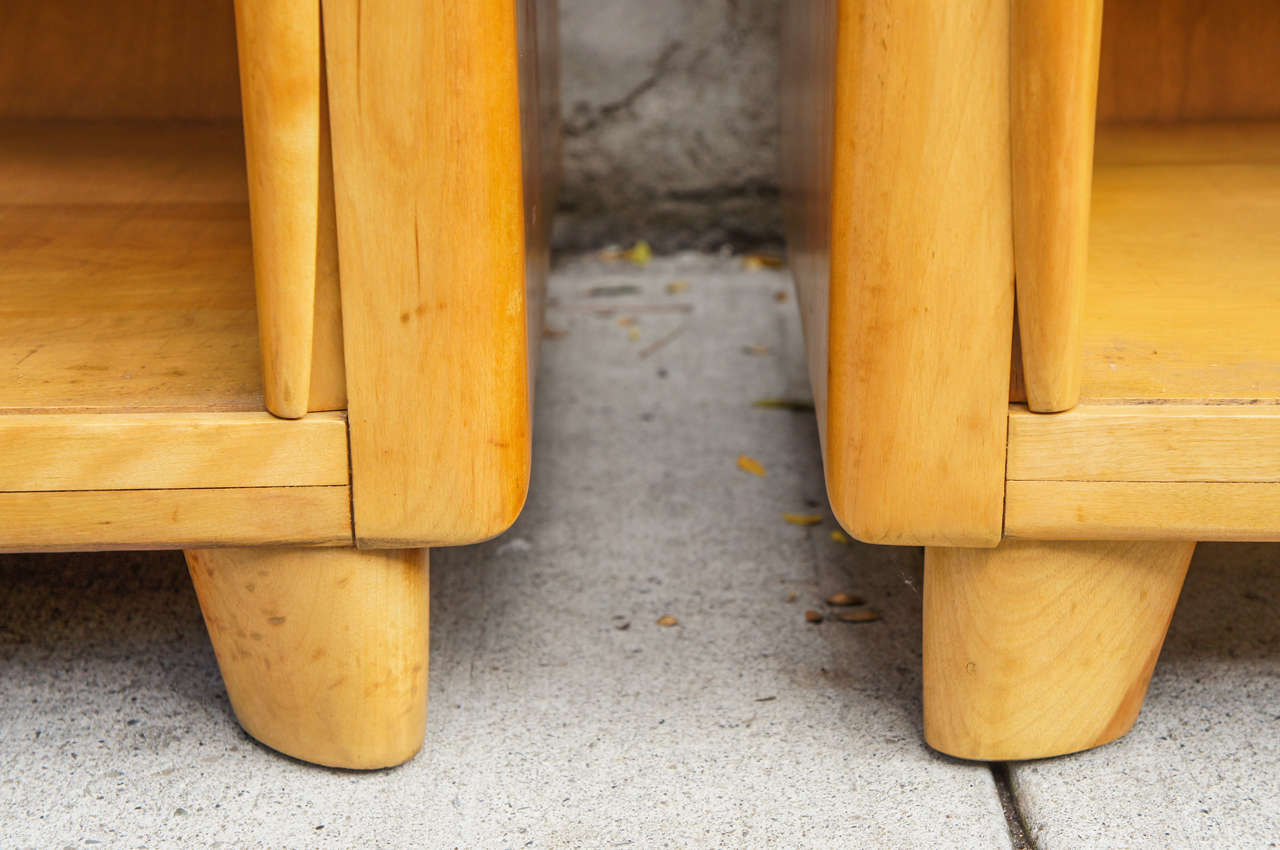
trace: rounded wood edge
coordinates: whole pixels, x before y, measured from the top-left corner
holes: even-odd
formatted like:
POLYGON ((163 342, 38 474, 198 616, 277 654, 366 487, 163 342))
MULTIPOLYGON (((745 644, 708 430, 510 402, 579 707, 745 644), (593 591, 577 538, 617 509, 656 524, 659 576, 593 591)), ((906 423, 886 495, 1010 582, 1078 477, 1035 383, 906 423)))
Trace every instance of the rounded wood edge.
POLYGON ((1182 542, 1068 542, 1006 541, 994 550, 932 548, 927 549, 924 598, 924 722, 926 743, 935 750, 958 758, 988 761, 1024 760, 1057 756, 1099 747, 1128 733, 1136 721, 1170 621, 1195 544, 1182 542))
POLYGON ((250 548, 187 551, 187 561, 235 716, 247 733, 270 748, 297 759, 331 767, 365 770, 390 767, 409 761, 422 747, 426 722, 428 667, 428 557, 427 549, 368 551, 349 549, 250 548))

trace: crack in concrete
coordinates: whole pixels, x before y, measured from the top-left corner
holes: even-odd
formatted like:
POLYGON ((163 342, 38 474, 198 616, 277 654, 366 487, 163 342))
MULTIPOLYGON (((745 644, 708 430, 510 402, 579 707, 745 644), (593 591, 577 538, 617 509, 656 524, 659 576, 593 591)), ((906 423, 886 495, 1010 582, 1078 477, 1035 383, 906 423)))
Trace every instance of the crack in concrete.
POLYGON ((574 123, 569 116, 564 116, 562 130, 565 137, 570 138, 586 134, 594 130, 613 116, 628 109, 643 96, 657 86, 659 82, 671 69, 671 61, 675 55, 683 46, 683 42, 675 41, 666 46, 655 62, 652 72, 639 83, 619 99, 601 105, 594 114, 581 123, 574 123))
POLYGON ((992 773, 998 795, 1004 814, 1013 850, 1036 850, 1012 787, 1008 764, 1003 762, 992 762, 988 764, 992 773))

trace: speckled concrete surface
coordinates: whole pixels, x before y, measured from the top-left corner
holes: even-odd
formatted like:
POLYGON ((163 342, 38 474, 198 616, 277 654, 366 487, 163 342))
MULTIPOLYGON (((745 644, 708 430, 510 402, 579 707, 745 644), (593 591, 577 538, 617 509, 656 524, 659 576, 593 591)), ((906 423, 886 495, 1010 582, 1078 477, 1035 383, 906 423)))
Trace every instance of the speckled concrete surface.
POLYGON ((1013 783, 1030 835, 1040 850, 1076 848, 1280 848, 1280 545, 1201 544, 1195 557, 1140 719, 1130 735, 1106 747, 1068 757, 1010 766, 1013 783))
MULTIPOLYGON (((485 545, 433 553, 431 706, 427 750, 403 768, 368 775, 314 768, 277 755, 247 739, 234 723, 178 553, 0 557, 0 847, 403 847, 1010 847, 1009 835, 990 769, 933 755, 920 740, 920 552, 833 542, 811 414, 752 408, 754 398, 808 396, 798 323, 785 272, 743 272, 735 260, 690 256, 656 261, 644 271, 586 260, 569 263, 555 276, 544 358, 539 388, 533 489, 526 512, 511 532, 485 545), (805 624, 802 613, 838 589, 862 593, 884 618, 868 625, 805 624), (828 518, 812 529, 785 524, 783 512, 815 512, 828 518), (762 479, 734 467, 739 453, 751 454, 768 470, 762 479), (632 294, 589 297, 597 286, 635 286, 632 294), (664 614, 679 618, 674 629, 654 624, 664 614)), ((1045 847, 1092 846, 1099 834, 1141 840, 1134 823, 1178 825, 1169 846, 1243 846, 1207 835, 1257 837, 1275 825, 1277 627, 1255 625, 1276 602, 1275 547, 1206 548, 1229 582, 1199 559, 1147 712, 1130 741, 1098 752, 1014 769, 1030 829, 1045 847), (1234 614, 1237 603, 1262 610, 1257 617, 1234 614)))

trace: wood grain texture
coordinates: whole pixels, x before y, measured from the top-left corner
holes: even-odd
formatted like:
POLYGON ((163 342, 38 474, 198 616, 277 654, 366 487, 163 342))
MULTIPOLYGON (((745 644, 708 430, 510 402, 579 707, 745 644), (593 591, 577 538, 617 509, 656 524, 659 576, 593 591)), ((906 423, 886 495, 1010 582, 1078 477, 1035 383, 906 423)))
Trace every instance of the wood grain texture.
POLYGON ((338 413, 320 414, 299 422, 283 422, 265 413, 169 413, 161 414, 0 414, 0 491, 27 491, 312 486, 349 484, 345 417, 338 413))
POLYGON ((1271 0, 1108 0, 1102 38, 1098 112, 1099 121, 1155 120, 1160 121, 1280 117, 1280 88, 1273 83, 1280 71, 1280 5, 1271 0))
POLYGON ((502 0, 428 5, 406 0, 324 0, 323 11, 334 154, 343 320, 357 540, 361 547, 395 547, 470 543, 506 529, 521 509, 528 487, 530 444, 525 262, 516 6, 502 0))
POLYGON ((331 162, 321 159, 321 114, 322 68, 320 8, 317 0, 236 0, 235 7, 254 256, 257 308, 265 404, 278 417, 297 419, 309 410, 320 230, 321 170, 331 171, 331 162))
POLYGON ((834 90, 837 0, 815 0, 790 6, 782 20, 781 185, 786 234, 788 264, 793 274, 803 327, 810 380, 824 460, 827 443, 828 355, 831 272, 831 206, 834 117, 834 90))
POLYGON ((4 0, 0 26, 0 117, 122 118, 181 118, 214 119, 236 118, 240 114, 233 5, 225 0, 4 0))
POLYGON ((826 473, 833 510, 843 526, 860 539, 876 543, 993 546, 1000 538, 1013 302, 1013 264, 1009 133, 1008 2, 988 1, 927 8, 908 2, 847 2, 838 7, 833 166, 826 473))
POLYGON ((1036 540, 1099 540, 1280 541, 1280 483, 1073 481, 1009 481, 1006 494, 1005 534, 1009 537, 1036 540))
POLYGON ((263 410, 241 132, 238 124, 193 124, 154 122, 5 122, 0 125, 0 381, 0 411, 125 412, 263 410))
POLYGON ((924 703, 926 740, 933 748, 957 757, 991 761, 1048 757, 1095 747, 1126 734, 1136 720, 1195 546, 1194 542, 1127 543, 1117 542, 1046 543, 1007 541, 994 550, 930 548, 926 552, 924 596, 924 703))
POLYGON ((1103 0, 1014 0, 1010 7, 1010 106, 1016 289, 1025 389, 1031 410, 1051 413, 1072 408, 1079 399, 1081 372, 1080 323, 1085 297, 1099 48, 1103 0))
POLYGON ((1109 481, 1118 482, 1280 482, 1280 405, 1083 405, 1063 414, 1043 416, 1015 407, 1010 410, 1007 479, 1012 480, 1109 481))
POLYGON ((411 758, 423 744, 427 708, 429 595, 427 550, 360 552, 353 549, 282 549, 188 550, 186 559, 233 708, 244 730, 268 746, 299 759, 340 768, 371 769, 397 765, 411 758))
POLYGON ((1083 399, 1248 400, 1280 398, 1280 301, 1276 297, 1276 272, 1280 264, 1280 122, 1257 122, 1245 130, 1201 125, 1100 129, 1093 193, 1088 292, 1082 331, 1084 352, 1083 399))
POLYGON ((217 546, 351 545, 350 488, 346 486, 258 488, 76 491, 0 493, 0 552, 81 551, 193 548, 217 546))

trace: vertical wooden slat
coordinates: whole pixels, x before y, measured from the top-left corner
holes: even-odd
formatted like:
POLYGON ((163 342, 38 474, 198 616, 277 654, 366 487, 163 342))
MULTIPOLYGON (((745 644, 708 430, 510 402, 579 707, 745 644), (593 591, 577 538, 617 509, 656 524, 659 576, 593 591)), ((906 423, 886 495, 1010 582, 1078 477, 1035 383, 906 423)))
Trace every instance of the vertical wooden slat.
POLYGON ((309 407, 315 299, 320 171, 321 67, 320 14, 317 0, 237 0, 235 7, 245 131, 260 342, 266 407, 275 415, 290 419, 304 416, 309 407))
POLYGON ((877 0, 850 0, 839 5, 835 89, 827 419, 827 482, 836 517, 859 539, 880 543, 991 546, 1000 539, 1013 312, 1013 259, 1010 200, 1007 0, 938 4, 877 0))
POLYGON ((386 547, 460 544, 488 538, 505 529, 519 512, 527 491, 531 448, 526 332, 524 238, 516 8, 510 0, 423 3, 419 0, 323 0, 324 24, 331 117, 356 535, 358 545, 386 547))
POLYGON ((830 273, 831 175, 832 159, 837 0, 817 0, 794 4, 783 17, 782 95, 781 102, 781 183, 789 265, 793 273, 804 332, 811 387, 818 421, 819 437, 825 457, 827 438, 828 356, 830 273))
POLYGON ((1080 398, 1081 356, 1080 326, 1085 296, 1102 0, 1012 0, 1010 28, 1010 103, 1016 284, 1025 388, 1028 406, 1036 412, 1056 412, 1072 408, 1080 398))
POLYGON ((316 285, 311 379, 309 409, 313 411, 345 410, 347 406, 339 276, 338 245, 333 176, 332 148, 326 87, 322 85, 321 105, 319 197, 316 254, 316 285))

